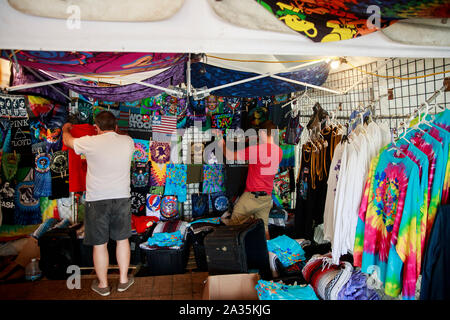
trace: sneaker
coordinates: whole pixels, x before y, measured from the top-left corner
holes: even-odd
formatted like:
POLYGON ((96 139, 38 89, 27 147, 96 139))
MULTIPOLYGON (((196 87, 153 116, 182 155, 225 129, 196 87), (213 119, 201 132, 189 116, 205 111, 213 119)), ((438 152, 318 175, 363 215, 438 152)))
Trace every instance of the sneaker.
POLYGON ((118 292, 122 292, 127 290, 133 283, 134 285, 134 278, 131 274, 129 277, 128 275, 128 282, 124 283, 121 283, 119 282, 117 290, 118 292))
POLYGON ((97 279, 95 279, 92 283, 91 288, 92 290, 102 296, 108 296, 110 293, 110 289, 109 287, 103 288, 98 287, 99 283, 97 279))

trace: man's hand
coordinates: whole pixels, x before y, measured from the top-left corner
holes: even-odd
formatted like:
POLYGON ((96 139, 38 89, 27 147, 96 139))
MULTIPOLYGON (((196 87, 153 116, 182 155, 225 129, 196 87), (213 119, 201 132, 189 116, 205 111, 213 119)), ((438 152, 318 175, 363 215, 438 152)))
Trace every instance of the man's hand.
POLYGON ((70 133, 70 132, 72 128, 72 124, 68 122, 64 124, 62 128, 63 133, 66 132, 66 133, 70 133))
POLYGON ((74 140, 73 136, 71 134, 72 124, 70 123, 65 123, 62 128, 63 138, 63 143, 68 147, 72 149, 74 148, 73 142, 74 140))

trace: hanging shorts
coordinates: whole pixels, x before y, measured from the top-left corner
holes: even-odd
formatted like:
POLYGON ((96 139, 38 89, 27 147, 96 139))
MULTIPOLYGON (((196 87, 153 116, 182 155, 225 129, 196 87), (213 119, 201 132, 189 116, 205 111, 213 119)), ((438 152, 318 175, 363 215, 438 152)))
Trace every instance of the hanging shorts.
POLYGON ((131 236, 131 207, 129 198, 122 198, 118 199, 111 199, 95 201, 86 201, 85 224, 85 237, 83 243, 86 245, 101 245, 107 243, 111 239, 117 241, 127 239, 131 236))

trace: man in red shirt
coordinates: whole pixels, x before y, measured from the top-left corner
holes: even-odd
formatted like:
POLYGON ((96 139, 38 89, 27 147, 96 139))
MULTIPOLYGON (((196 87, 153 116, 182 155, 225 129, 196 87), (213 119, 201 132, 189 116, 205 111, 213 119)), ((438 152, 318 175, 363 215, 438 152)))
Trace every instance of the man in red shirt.
POLYGON ((269 119, 261 124, 259 130, 259 140, 257 144, 251 143, 247 148, 236 151, 232 151, 228 149, 224 139, 222 144, 223 152, 225 157, 228 161, 237 160, 248 160, 249 164, 245 190, 234 207, 231 218, 227 219, 222 219, 224 223, 230 225, 241 224, 251 218, 262 219, 264 222, 266 233, 266 238, 269 239, 268 226, 268 217, 273 204, 272 198, 273 182, 283 156, 282 149, 275 142, 273 137, 278 137, 277 133, 278 129, 269 119))

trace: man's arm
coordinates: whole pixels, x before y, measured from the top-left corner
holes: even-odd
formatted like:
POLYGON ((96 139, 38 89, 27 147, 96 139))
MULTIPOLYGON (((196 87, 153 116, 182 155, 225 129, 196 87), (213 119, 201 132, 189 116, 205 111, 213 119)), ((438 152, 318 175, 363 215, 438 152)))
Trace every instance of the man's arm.
POLYGON ((63 141, 66 146, 72 149, 74 149, 74 142, 75 138, 72 136, 70 132, 72 128, 72 124, 70 123, 65 123, 62 128, 63 136, 63 141))

